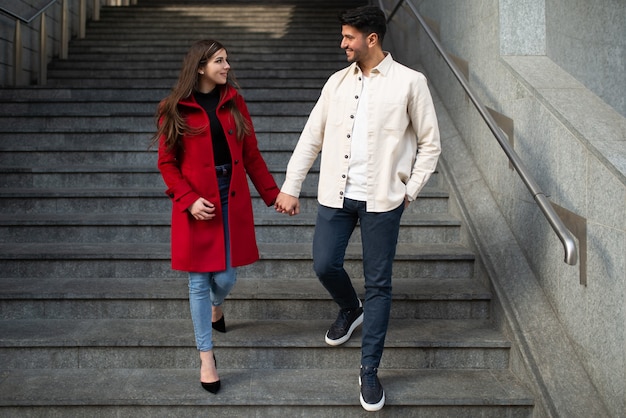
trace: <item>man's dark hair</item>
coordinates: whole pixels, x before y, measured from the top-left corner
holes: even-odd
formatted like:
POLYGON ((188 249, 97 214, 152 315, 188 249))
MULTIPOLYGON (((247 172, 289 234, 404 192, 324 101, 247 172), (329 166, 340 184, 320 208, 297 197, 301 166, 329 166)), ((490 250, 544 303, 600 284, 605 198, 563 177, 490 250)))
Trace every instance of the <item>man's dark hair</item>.
POLYGON ((347 25, 354 27, 360 32, 368 35, 372 33, 377 33, 381 45, 386 32, 386 18, 384 13, 378 6, 364 6, 353 9, 347 10, 341 13, 339 17, 342 26, 347 25))

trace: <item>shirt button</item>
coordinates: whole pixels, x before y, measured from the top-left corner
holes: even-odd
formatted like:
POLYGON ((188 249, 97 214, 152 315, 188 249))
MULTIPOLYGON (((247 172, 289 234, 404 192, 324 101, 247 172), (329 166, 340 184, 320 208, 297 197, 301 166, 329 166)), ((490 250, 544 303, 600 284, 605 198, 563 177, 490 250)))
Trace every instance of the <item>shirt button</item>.
POLYGON ((344 158, 347 159, 350 157, 347 155, 345 155, 344 158))
POLYGON ((233 130, 231 129, 229 129, 228 132, 229 135, 232 135, 233 134, 233 130))
POLYGON ((350 115, 350 118, 353 119, 354 119, 354 115, 350 115))
POLYGON ((345 180, 346 176, 345 173, 344 175, 343 173, 342 178, 344 178, 345 180))
POLYGON ((356 94, 355 99, 358 99, 360 97, 357 95, 356 94))
POLYGON ((342 191, 339 193, 341 197, 342 195, 343 197, 343 192, 342 191))
POLYGON ((352 136, 349 134, 348 133, 347 138, 350 138, 352 136))

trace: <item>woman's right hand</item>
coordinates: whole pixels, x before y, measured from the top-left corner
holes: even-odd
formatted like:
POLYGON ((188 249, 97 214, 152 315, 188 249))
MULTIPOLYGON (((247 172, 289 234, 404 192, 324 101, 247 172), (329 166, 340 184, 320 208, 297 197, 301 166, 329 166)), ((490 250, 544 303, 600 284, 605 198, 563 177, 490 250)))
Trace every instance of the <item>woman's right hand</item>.
POLYGON ((201 197, 192 204, 188 209, 188 210, 196 220, 212 220, 215 216, 215 207, 212 203, 205 199, 201 197))

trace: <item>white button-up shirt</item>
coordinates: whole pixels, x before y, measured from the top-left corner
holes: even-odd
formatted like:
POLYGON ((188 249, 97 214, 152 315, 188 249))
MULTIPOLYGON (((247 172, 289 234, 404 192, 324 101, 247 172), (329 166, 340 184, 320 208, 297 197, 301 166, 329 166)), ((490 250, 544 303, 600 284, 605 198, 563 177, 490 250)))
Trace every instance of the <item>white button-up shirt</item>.
MULTIPOLYGON (((385 212, 397 208, 405 199, 414 200, 435 170, 441 149, 438 125, 434 107, 425 76, 394 61, 390 53, 386 53, 386 58, 370 71, 368 87, 367 130, 367 195, 366 206, 368 212, 385 212)), ((351 139, 356 112, 364 76, 357 64, 353 64, 333 74, 324 85, 320 97, 310 115, 287 167, 286 179, 280 191, 293 196, 299 197, 304 179, 321 150, 318 200, 321 205, 336 208, 342 208, 351 154, 351 139)))

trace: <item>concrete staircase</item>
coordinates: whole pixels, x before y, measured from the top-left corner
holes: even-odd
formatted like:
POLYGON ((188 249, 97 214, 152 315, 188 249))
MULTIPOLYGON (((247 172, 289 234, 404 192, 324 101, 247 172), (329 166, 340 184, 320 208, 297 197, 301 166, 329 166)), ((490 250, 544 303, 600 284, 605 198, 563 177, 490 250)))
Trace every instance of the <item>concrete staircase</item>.
MULTIPOLYGON (((358 401, 359 331, 344 347, 332 348, 324 344, 323 335, 338 311, 313 274, 310 249, 316 209, 316 167, 310 175, 301 197, 302 214, 296 217, 280 216, 254 196, 255 216, 262 260, 240 270, 239 280, 224 309, 229 333, 215 335, 217 362, 224 388, 216 397, 200 389, 198 360, 188 308, 186 275, 169 269, 169 200, 156 166, 156 151, 147 147, 155 127, 153 116, 156 105, 174 83, 184 53, 193 41, 210 36, 225 43, 252 114, 262 151, 280 186, 289 156, 326 77, 347 64, 339 44, 338 11, 363 3, 356 1, 187 1, 143 0, 137 6, 102 9, 101 20, 88 24, 87 39, 72 41, 69 60, 51 63, 47 87, 0 90, 0 414, 4 416, 265 416, 351 417, 365 414, 358 401)), ((533 397, 509 371, 510 342, 494 329, 490 316, 491 293, 475 278, 475 255, 461 244, 462 223, 449 213, 445 179, 436 174, 417 202, 404 215, 396 263, 392 317, 380 373, 389 400, 379 416, 531 417, 533 397)), ((355 282, 362 282, 358 230, 346 258, 355 282)))

